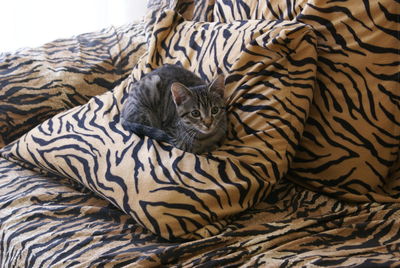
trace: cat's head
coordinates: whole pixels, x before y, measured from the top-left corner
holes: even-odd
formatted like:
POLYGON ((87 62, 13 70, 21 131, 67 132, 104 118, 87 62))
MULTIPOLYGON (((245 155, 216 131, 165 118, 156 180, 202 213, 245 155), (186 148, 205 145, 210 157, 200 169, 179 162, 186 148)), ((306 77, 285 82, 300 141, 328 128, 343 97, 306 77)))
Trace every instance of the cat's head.
POLYGON ((180 83, 176 82, 171 85, 171 91, 174 102, 176 106, 177 112, 181 119, 181 121, 187 128, 196 130, 205 135, 213 134, 217 131, 226 131, 226 113, 224 93, 225 88, 224 83, 225 78, 224 75, 219 75, 208 85, 193 87, 187 87, 180 83))

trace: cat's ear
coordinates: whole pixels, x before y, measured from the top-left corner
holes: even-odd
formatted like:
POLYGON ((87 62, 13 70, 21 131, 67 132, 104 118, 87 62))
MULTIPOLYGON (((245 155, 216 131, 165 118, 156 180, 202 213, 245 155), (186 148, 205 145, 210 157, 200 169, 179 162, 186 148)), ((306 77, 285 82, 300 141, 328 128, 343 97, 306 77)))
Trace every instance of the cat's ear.
POLYGON ((222 99, 223 97, 224 99, 225 81, 225 77, 223 74, 219 74, 211 83, 209 87, 209 91, 212 92, 214 92, 220 95, 222 99))
POLYGON ((189 98, 190 98, 191 94, 188 88, 186 87, 182 84, 178 82, 174 82, 171 86, 171 90, 172 96, 174 101, 177 106, 181 105, 183 102, 189 98))

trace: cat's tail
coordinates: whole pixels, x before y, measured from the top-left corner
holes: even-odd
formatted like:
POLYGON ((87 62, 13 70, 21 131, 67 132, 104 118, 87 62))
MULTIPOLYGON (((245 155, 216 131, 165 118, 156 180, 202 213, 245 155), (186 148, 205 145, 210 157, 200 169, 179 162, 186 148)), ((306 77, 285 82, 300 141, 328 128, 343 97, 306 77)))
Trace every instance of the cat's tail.
POLYGON ((165 142, 170 143, 172 142, 172 138, 164 131, 157 128, 156 128, 141 124, 132 122, 126 120, 122 120, 122 122, 121 122, 125 129, 129 130, 133 132, 139 136, 146 136, 161 142, 165 142))

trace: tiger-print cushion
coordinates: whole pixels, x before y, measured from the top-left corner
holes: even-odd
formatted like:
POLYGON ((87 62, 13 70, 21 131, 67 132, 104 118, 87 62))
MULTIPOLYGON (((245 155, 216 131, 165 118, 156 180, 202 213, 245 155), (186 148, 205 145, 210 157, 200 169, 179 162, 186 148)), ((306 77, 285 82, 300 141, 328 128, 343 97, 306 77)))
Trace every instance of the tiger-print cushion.
POLYGON ((192 239, 209 236, 220 231, 228 217, 247 209, 266 197, 275 183, 285 174, 303 130, 303 126, 312 100, 316 68, 315 36, 311 28, 301 23, 256 21, 236 22, 231 24, 188 22, 173 10, 161 14, 153 32, 148 53, 133 70, 131 79, 125 81, 113 91, 92 99, 86 104, 61 114, 42 124, 3 151, 3 156, 16 160, 22 160, 60 175, 76 179, 132 216, 141 225, 167 239, 179 238, 192 239), (159 143, 147 138, 141 138, 125 130, 119 122, 119 114, 131 83, 152 69, 167 63, 180 64, 209 81, 218 70, 226 74, 226 93, 230 124, 228 136, 223 146, 209 154, 197 155, 181 151, 167 144, 159 143))
POLYGON ((289 175, 290 179, 312 189, 351 201, 400 202, 400 181, 391 179, 389 174, 391 168, 396 162, 400 144, 400 124, 399 49, 399 22, 393 12, 400 5, 392 0, 364 1, 329 1, 325 0, 305 1, 275 1, 273 6, 269 0, 254 1, 250 0, 237 1, 217 0, 214 12, 215 19, 222 22, 229 22, 238 19, 255 19, 281 17, 308 24, 315 29, 318 40, 318 56, 317 85, 308 121, 289 175))
POLYGON ((92 97, 112 89, 128 76, 139 58, 147 50, 144 35, 144 23, 133 23, 116 28, 112 27, 101 31, 83 34, 71 38, 53 41, 37 48, 24 49, 16 52, 0 54, 0 148, 21 136, 40 123, 60 112, 67 110, 72 107, 86 103, 92 97))

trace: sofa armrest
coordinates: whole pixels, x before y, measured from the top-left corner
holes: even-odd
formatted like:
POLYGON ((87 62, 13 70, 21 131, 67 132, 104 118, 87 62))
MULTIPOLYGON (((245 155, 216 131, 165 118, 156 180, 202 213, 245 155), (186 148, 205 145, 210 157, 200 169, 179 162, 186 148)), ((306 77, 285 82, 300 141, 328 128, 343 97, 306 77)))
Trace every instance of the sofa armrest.
POLYGON ((29 48, 10 53, 0 54, 0 148, 14 140, 43 121, 60 112, 85 103, 92 97, 112 89, 130 74, 139 57, 143 54, 147 46, 145 42, 143 23, 133 23, 118 28, 112 27, 100 31, 77 35, 71 38, 56 40, 37 48, 29 48))

